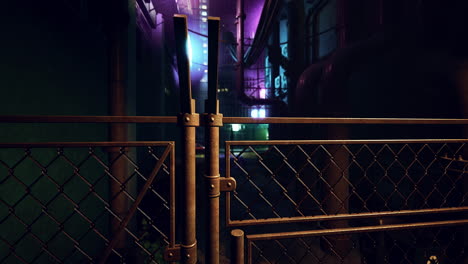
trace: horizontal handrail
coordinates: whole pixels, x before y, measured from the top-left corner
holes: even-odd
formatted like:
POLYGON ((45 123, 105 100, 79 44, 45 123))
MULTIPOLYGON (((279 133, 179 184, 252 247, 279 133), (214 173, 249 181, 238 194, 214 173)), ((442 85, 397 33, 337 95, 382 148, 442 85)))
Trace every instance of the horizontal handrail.
POLYGON ((177 116, 56 116, 34 115, 27 115, 17 116, 14 115, 10 116, 0 116, 0 123, 177 123, 177 116))
MULTIPOLYGON (((240 117, 223 117, 223 123, 228 124, 317 124, 382 124, 421 125, 468 125, 468 119, 449 119, 427 118, 340 118, 318 117, 268 117, 262 118, 240 117)), ((0 123, 177 123, 177 116, 64 116, 54 115, 50 116, 42 115, 0 115, 0 123)))
POLYGON ((261 118, 239 117, 223 117, 223 123, 255 124, 394 124, 411 125, 415 124, 440 125, 451 125, 455 124, 464 125, 468 125, 468 119, 445 119, 423 118, 330 118, 322 117, 324 118, 302 117, 269 117, 261 118))
POLYGON ((352 144, 412 144, 410 143, 417 144, 442 143, 468 143, 468 139, 369 139, 371 140, 365 139, 366 140, 358 139, 340 139, 336 140, 259 140, 237 141, 225 141, 226 145, 233 146, 268 145, 314 145, 325 144, 329 145, 352 144))
POLYGON ((324 221, 349 220, 362 219, 382 218, 387 217, 415 216, 448 213, 468 212, 468 206, 460 206, 462 207, 439 208, 421 209, 411 210, 389 211, 375 212, 355 213, 347 214, 325 215, 304 216, 276 218, 258 219, 235 220, 228 219, 227 225, 230 227, 236 227, 260 225, 285 224, 296 223, 302 223, 324 221))
POLYGON ((174 141, 121 141, 123 142, 116 141, 111 142, 32 142, 10 143, 0 143, 0 148, 59 148, 66 147, 64 148, 83 147, 150 147, 161 146, 174 145, 174 141))
POLYGON ((252 241, 263 240, 288 239, 302 237, 318 236, 337 235, 360 233, 373 232, 392 231, 412 229, 423 228, 429 228, 449 226, 464 225, 468 224, 468 219, 463 219, 461 220, 455 220, 439 221, 427 222, 409 223, 386 225, 373 226, 355 227, 332 229, 325 229, 313 230, 290 232, 271 233, 261 234, 254 234, 246 236, 248 243, 252 241))

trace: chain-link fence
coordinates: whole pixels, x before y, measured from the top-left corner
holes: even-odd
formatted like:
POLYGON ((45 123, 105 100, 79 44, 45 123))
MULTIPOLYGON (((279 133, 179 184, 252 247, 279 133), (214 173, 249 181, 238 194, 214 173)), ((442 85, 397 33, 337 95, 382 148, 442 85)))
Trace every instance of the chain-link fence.
POLYGON ((466 177, 468 162, 465 158, 468 140, 449 139, 445 140, 343 140, 227 141, 226 146, 226 173, 237 180, 236 190, 226 196, 227 226, 240 227, 247 231, 247 258, 250 263, 462 263, 467 260, 465 235, 467 228, 455 226, 468 223, 466 218, 467 204, 466 177))
POLYGON ((0 263, 163 263, 163 252, 165 247, 174 243, 174 226, 173 196, 175 163, 174 158, 174 144, 170 142, 144 142, 136 143, 127 142, 123 143, 86 143, 2 144, 0 151, 0 225, 9 227, 0 236, 0 263), (103 255, 108 252, 108 258, 103 255))
POLYGON ((269 222, 265 220, 279 221, 283 218, 288 221, 295 217, 321 220, 334 219, 341 215, 341 219, 362 215, 367 217, 373 214, 385 213, 388 217, 392 211, 399 215, 432 212, 467 209, 467 195, 463 185, 468 162, 461 156, 467 149, 465 140, 429 141, 399 141, 395 140, 383 141, 351 141, 298 141, 228 142, 226 148, 229 153, 226 157, 228 176, 235 178, 238 184, 237 190, 230 195, 227 205, 231 224, 255 224, 269 222))

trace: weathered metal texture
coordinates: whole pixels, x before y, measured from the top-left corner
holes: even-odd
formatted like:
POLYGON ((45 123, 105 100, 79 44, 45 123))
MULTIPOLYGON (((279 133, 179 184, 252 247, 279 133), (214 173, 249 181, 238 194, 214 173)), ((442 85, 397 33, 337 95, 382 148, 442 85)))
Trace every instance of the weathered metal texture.
MULTIPOLYGON (((316 118, 294 117, 269 117, 261 118, 239 117, 223 117, 223 123, 228 124, 236 123, 241 124, 369 124, 392 125, 398 124, 405 125, 468 125, 468 119, 444 119, 422 118, 316 118)), ((0 122, 3 123, 177 123, 177 116, 54 116, 20 115, 0 115, 0 122)))
POLYGON ((244 256, 244 244, 245 236, 243 231, 239 229, 235 229, 231 231, 231 263, 234 264, 243 264, 245 263, 244 256))
POLYGON ((392 125, 400 124, 403 125, 420 125, 424 124, 429 125, 468 125, 468 119, 442 119, 420 118, 316 118, 294 117, 269 117, 261 118, 239 117, 224 117, 223 122, 227 124, 235 123, 238 124, 369 124, 392 125))
POLYGON ((205 179, 207 190, 207 219, 206 226, 207 230, 206 251, 206 263, 219 263, 219 199, 220 195, 219 154, 219 127, 207 126, 205 132, 206 137, 205 142, 205 179))
POLYGON ((218 87, 218 63, 219 29, 220 18, 212 17, 208 17, 208 97, 205 103, 204 125, 205 127, 205 179, 207 194, 207 215, 206 228, 207 232, 206 241, 206 258, 205 263, 214 264, 219 263, 219 208, 220 187, 219 156, 219 127, 222 126, 222 120, 223 116, 219 112, 219 104, 217 91, 218 87))
POLYGON ((5 123, 177 123, 177 116, 54 116, 32 115, 18 116, 12 115, 14 116, 0 116, 0 122, 5 123))
POLYGON ((180 89, 180 105, 181 113, 178 117, 178 123, 182 130, 182 140, 181 138, 182 150, 182 185, 182 211, 181 209, 182 229, 181 242, 180 247, 181 263, 193 264, 197 262, 196 218, 196 174, 195 143, 196 133, 195 129, 199 124, 199 117, 195 110, 194 98, 193 100, 190 82, 190 73, 189 62, 186 43, 188 38, 187 16, 183 15, 174 15, 174 24, 179 81, 180 89))

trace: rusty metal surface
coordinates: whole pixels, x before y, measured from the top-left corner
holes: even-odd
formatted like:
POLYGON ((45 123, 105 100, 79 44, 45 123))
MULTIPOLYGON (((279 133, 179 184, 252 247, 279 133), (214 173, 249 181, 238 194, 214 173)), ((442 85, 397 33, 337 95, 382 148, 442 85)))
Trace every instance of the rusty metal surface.
POLYGON ((246 124, 373 124, 392 125, 396 124, 419 125, 423 124, 444 125, 452 125, 457 124, 464 125, 468 124, 468 119, 442 119, 420 118, 315 118, 293 117, 268 117, 262 118, 240 117, 224 117, 223 122, 227 124, 233 123, 246 124))
POLYGON ((182 161, 181 201, 181 220, 182 224, 180 249, 181 247, 181 263, 185 264, 193 264, 197 262, 196 214, 196 170, 195 149, 196 129, 199 125, 199 116, 196 112, 195 105, 195 101, 192 97, 192 92, 190 78, 190 67, 187 49, 188 33, 187 15, 174 15, 174 28, 176 43, 176 50, 180 91, 180 105, 181 113, 178 117, 178 124, 181 128, 182 134, 181 142, 182 146, 182 153, 181 157, 182 161))
POLYGON ((321 140, 299 141, 226 141, 226 177, 236 178, 237 186, 235 191, 226 195, 226 219, 228 226, 234 226, 340 220, 369 218, 462 212, 468 210, 468 197, 463 187, 463 181, 467 171, 467 166, 460 157, 467 148, 466 139, 454 140, 321 140), (338 183, 344 183, 349 193, 344 197, 341 188, 337 188, 338 183), (337 153, 345 153, 346 162, 340 164, 337 153), (329 177, 332 167, 337 179, 329 177))
POLYGON ((233 227, 280 224, 289 223, 300 223, 335 220, 349 220, 377 218, 377 219, 389 217, 419 216, 439 214, 448 214, 453 213, 468 212, 468 206, 462 206, 456 207, 434 209, 406 210, 366 213, 343 214, 335 215, 322 215, 298 217, 291 217, 263 219, 237 220, 231 220, 228 224, 228 226, 233 227))
POLYGON ((11 116, 0 116, 0 122, 3 123, 177 123, 177 116, 55 116, 33 115, 22 116, 18 115, 13 115, 11 116))
MULTIPOLYGON (((420 118, 314 118, 292 117, 271 117, 261 118, 239 117, 224 117, 223 122, 227 124, 237 123, 242 124, 372 124, 393 125, 397 124, 418 125, 428 124, 429 125, 468 125, 468 119, 442 119, 420 118)), ((177 116, 60 116, 28 115, 0 115, 0 122, 3 123, 177 123, 177 116)))
POLYGON ((210 264, 219 264, 220 258, 220 243, 219 239, 220 227, 219 218, 220 220, 220 209, 219 200, 221 192, 220 182, 219 159, 219 127, 222 126, 223 115, 219 113, 218 88, 218 60, 220 21, 219 17, 208 17, 208 97, 205 103, 205 113, 203 116, 205 132, 205 168, 204 177, 206 189, 206 202, 207 210, 205 227, 207 232, 205 244, 205 263, 210 264))
POLYGON ((29 263, 46 259, 60 263, 72 263, 97 262, 108 245, 112 244, 108 220, 114 218, 121 222, 125 222, 122 229, 130 239, 124 249, 115 248, 109 251, 112 261, 135 262, 133 252, 149 263, 161 263, 164 246, 175 246, 175 226, 173 225, 175 212, 173 191, 175 183, 174 142, 147 142, 150 147, 141 142, 121 143, 94 142, 96 143, 55 143, 38 145, 23 143, 0 149, 0 169, 5 172, 2 176, 1 183, 3 195, 0 199, 0 225, 8 225, 14 233, 5 233, 0 236, 1 243, 11 249, 7 255, 0 255, 0 263, 15 261, 29 263), (110 166, 116 161, 107 159, 107 147, 117 147, 119 150, 117 159, 123 160, 132 171, 127 171, 126 182, 118 182, 122 188, 120 192, 133 204, 132 210, 125 220, 121 218, 110 207, 113 197, 109 197, 108 184, 119 180, 111 173, 110 166), (133 190, 139 180, 145 183, 138 198, 133 190), (150 173, 155 164, 159 164, 161 168, 158 173, 150 173), (145 154, 136 160, 131 156, 138 151, 145 154), (28 244, 28 252, 19 249, 28 244), (134 224, 126 226, 132 218, 134 224), (141 194, 146 192, 144 199, 141 194))
POLYGON ((245 263, 244 253, 245 247, 244 249, 244 244, 245 236, 243 231, 239 229, 235 229, 230 232, 231 240, 231 255, 232 259, 231 263, 236 264, 241 264, 245 263))
POLYGON ((36 142, 14 143, 0 143, 0 148, 57 148, 80 147, 102 147, 106 148, 125 147, 129 147, 162 146, 167 146, 168 143, 173 144, 175 143, 172 141, 139 141, 117 142, 112 142, 36 142))
POLYGON ((358 227, 340 228, 336 229, 310 230, 293 232, 271 233, 257 234, 247 235, 246 238, 249 242, 259 240, 273 240, 278 239, 297 238, 311 236, 336 235, 351 234, 356 233, 371 232, 390 231, 410 229, 435 227, 446 226, 463 225, 468 224, 468 219, 461 220, 436 221, 432 222, 410 223, 388 225, 370 226, 358 227))

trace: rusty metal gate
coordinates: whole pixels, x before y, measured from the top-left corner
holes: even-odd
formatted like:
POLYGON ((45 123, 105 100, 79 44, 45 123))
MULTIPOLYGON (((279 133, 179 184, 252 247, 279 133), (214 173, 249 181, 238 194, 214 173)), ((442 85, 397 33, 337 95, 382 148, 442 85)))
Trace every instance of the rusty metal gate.
POLYGON ((466 243, 467 219, 467 139, 348 139, 349 135, 323 140, 224 141, 224 167, 220 165, 220 128, 227 124, 328 125, 335 135, 346 126, 443 126, 468 125, 467 119, 284 118, 222 117, 217 98, 217 74, 219 18, 208 18, 209 37, 208 94, 204 115, 197 115, 191 93, 189 63, 186 55, 187 22, 185 16, 175 16, 175 20, 181 101, 181 114, 176 117, 100 116, 0 116, 1 123, 152 123, 178 124, 182 135, 179 143, 181 154, 176 156, 176 143, 172 141, 130 142, 82 142, 0 143, 1 194, 0 199, 0 224, 5 231, 0 236, 0 263, 212 263, 332 263, 467 263, 466 243), (205 127, 205 167, 202 187, 196 179, 195 134, 198 126, 205 127), (202 223, 196 223, 200 207, 206 212, 202 223), (204 198, 197 204, 196 195, 204 198), (204 243, 197 243, 198 236, 204 243))

